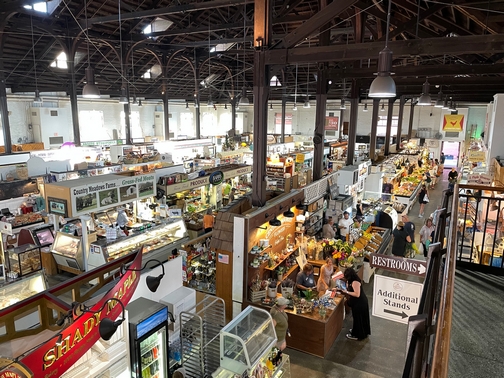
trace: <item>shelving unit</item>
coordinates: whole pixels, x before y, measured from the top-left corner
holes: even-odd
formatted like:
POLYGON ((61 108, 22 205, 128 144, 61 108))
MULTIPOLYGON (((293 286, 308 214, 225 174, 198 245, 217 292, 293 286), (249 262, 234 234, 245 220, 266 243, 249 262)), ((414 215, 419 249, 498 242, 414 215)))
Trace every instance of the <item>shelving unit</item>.
POLYGON ((297 251, 299 247, 297 245, 294 249, 285 255, 284 254, 284 258, 277 263, 277 264, 272 267, 267 267, 264 269, 271 271, 273 271, 278 267, 284 262, 286 261, 288 257, 292 255, 293 253, 297 251))
POLYGON ((268 162, 266 165, 266 174, 268 178, 268 182, 273 182, 267 185, 268 188, 272 190, 276 190, 285 192, 289 192, 291 188, 291 179, 294 173, 294 161, 286 161, 288 160, 283 158, 276 162, 268 162))

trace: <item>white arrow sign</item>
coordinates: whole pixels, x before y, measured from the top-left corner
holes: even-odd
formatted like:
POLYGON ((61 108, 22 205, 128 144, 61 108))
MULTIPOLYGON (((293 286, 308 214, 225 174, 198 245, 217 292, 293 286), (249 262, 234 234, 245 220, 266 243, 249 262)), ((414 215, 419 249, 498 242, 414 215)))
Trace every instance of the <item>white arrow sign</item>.
POLYGON ((422 284, 412 282, 379 275, 375 275, 374 285, 372 314, 379 317, 406 324, 408 321, 408 317, 417 314, 423 286, 422 284))

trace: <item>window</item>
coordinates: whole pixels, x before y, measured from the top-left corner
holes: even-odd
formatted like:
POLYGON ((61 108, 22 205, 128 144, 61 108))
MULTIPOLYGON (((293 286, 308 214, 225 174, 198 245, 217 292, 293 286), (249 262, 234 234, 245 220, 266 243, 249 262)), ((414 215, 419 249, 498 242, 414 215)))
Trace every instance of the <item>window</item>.
POLYGON ((201 134, 207 136, 219 135, 217 120, 217 118, 215 114, 214 113, 216 112, 203 112, 202 118, 201 129, 201 134))
MULTIPOLYGON (((381 136, 385 136, 386 134, 387 118, 386 116, 380 116, 377 125, 377 135, 381 136)), ((398 117, 399 116, 394 116, 392 117, 391 130, 391 137, 395 136, 397 135, 398 117)))
POLYGON ((218 75, 216 74, 212 74, 200 82, 200 85, 205 88, 206 88, 213 82, 217 79, 218 75))
POLYGON ((24 8, 27 9, 32 10, 43 13, 47 13, 47 3, 45 2, 39 2, 41 3, 36 3, 32 5, 24 5, 24 8))
POLYGON ((50 65, 51 67, 56 68, 62 69, 66 69, 68 68, 67 61, 66 53, 62 51, 50 65))
POLYGON ((191 137, 195 136, 195 126, 193 120, 194 114, 191 112, 184 112, 180 113, 180 125, 178 129, 178 137, 184 137, 182 136, 191 137))
MULTIPOLYGON (((219 123, 220 127, 224 132, 217 134, 219 135, 224 134, 229 130, 232 128, 232 113, 230 112, 224 112, 226 113, 221 113, 220 117, 220 121, 219 123)), ((240 124, 236 123, 236 133, 240 135, 243 131, 243 124, 240 124)))
MULTIPOLYGON (((174 22, 158 17, 152 22, 152 23, 148 25, 143 29, 143 33, 146 34, 150 34, 156 32, 161 32, 167 30, 173 23, 174 22)), ((148 37, 154 40, 158 39, 156 37, 148 37)))
POLYGON ((109 140, 113 138, 112 132, 105 129, 104 124, 104 119, 102 111, 90 110, 79 110, 79 121, 81 137, 81 141, 92 141, 109 140))
POLYGON ((270 81, 270 86, 273 87, 279 86, 283 85, 281 83, 277 77, 278 76, 273 76, 270 81))
POLYGON ((231 42, 232 43, 226 43, 218 44, 210 49, 210 52, 221 52, 229 50, 235 43, 231 42))
POLYGON ((156 78, 161 74, 162 70, 160 65, 159 64, 155 64, 142 75, 142 78, 147 79, 154 79, 156 78))
MULTIPOLYGON (((143 131, 140 125, 140 115, 139 111, 131 111, 130 114, 130 121, 131 133, 130 138, 135 139, 144 138, 143 131)), ((126 128, 125 115, 124 111, 121 111, 121 129, 125 131, 126 128)))

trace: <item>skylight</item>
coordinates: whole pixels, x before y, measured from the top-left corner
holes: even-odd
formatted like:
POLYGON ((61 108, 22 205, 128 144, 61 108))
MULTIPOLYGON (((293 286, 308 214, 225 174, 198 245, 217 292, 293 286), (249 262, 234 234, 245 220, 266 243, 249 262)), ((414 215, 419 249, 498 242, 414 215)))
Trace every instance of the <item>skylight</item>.
POLYGON ((218 44, 210 49, 210 52, 221 52, 229 50, 235 43, 231 42, 233 43, 228 43, 218 44))
MULTIPOLYGON (((146 34, 150 34, 156 32, 161 32, 167 30, 173 23, 174 22, 161 18, 157 17, 154 21, 145 27, 144 26, 143 33, 146 34)), ((158 37, 149 37, 155 40, 158 37)))
POLYGON ((66 53, 62 51, 50 65, 50 67, 62 69, 66 69, 68 68, 67 61, 66 53))
POLYGON ((273 76, 270 81, 270 86, 273 87, 282 86, 282 85, 278 78, 276 77, 278 76, 273 76))
POLYGON ((206 88, 207 87, 214 81, 217 79, 218 75, 216 74, 212 74, 200 82, 200 85, 206 88))
POLYGON ((43 13, 47 13, 47 3, 45 2, 38 2, 40 3, 35 3, 32 5, 25 5, 23 6, 25 9, 32 10, 43 13))
POLYGON ((155 64, 141 76, 142 78, 147 79, 154 79, 158 77, 161 73, 161 67, 159 64, 155 64))

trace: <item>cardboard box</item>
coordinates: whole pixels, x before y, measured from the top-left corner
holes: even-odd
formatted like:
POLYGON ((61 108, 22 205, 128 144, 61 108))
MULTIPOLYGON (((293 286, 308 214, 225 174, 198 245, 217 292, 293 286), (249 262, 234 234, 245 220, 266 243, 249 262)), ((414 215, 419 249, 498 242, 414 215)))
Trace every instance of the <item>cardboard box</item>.
POLYGON ((284 136, 284 143, 289 143, 294 142, 294 137, 292 136, 284 136))
POLYGON ((80 162, 82 163, 78 163, 74 165, 74 170, 83 170, 88 168, 88 163, 86 162, 80 162))

